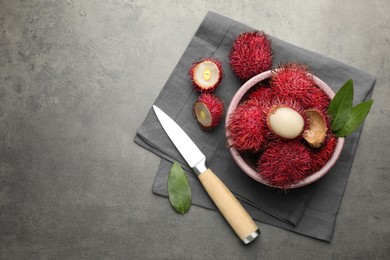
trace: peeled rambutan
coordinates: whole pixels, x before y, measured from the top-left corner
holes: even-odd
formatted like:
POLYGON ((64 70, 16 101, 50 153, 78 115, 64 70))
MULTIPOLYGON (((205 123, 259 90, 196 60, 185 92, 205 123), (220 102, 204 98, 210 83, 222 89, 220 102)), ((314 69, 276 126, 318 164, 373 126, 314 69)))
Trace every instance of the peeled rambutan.
POLYGON ((293 184, 297 183, 305 178, 311 171, 311 158, 307 147, 298 140, 284 141, 278 140, 280 141, 275 141, 269 144, 258 160, 258 171, 261 176, 273 186, 279 187, 284 189, 288 189, 293 184))
POLYGON ((228 132, 228 138, 231 146, 235 147, 239 151, 257 152, 264 148, 267 141, 267 137, 270 133, 265 120, 265 115, 263 109, 258 101, 254 99, 250 99, 245 102, 238 105, 234 111, 229 115, 229 120, 227 128, 228 132))
POLYGON ((311 166, 312 172, 314 172, 320 170, 328 161, 332 155, 335 149, 337 142, 337 138, 334 134, 329 131, 326 138, 324 143, 318 148, 313 148, 309 147, 311 158, 311 166))
POLYGON ((206 58, 198 62, 193 63, 190 69, 189 73, 194 86, 198 91, 203 92, 213 92, 220 83, 222 79, 223 75, 223 71, 222 67, 221 62, 215 59, 210 58, 206 58))
POLYGON ((246 80, 260 73, 270 69, 272 66, 272 50, 271 41, 269 37, 264 32, 260 31, 254 31, 242 33, 237 37, 233 43, 232 49, 229 55, 230 63, 232 69, 234 73, 239 79, 246 80))
POLYGON ((215 95, 208 93, 202 93, 198 98, 194 105, 193 110, 195 116, 198 122, 202 129, 206 130, 210 130, 214 128, 219 124, 223 117, 224 110, 224 106, 223 102, 220 98, 215 95))
POLYGON ((307 120, 306 116, 303 111, 301 106, 295 101, 291 99, 287 98, 275 98, 267 108, 266 113, 267 117, 267 124, 272 133, 278 137, 285 139, 293 139, 298 137, 302 134, 304 130, 307 125, 307 120))

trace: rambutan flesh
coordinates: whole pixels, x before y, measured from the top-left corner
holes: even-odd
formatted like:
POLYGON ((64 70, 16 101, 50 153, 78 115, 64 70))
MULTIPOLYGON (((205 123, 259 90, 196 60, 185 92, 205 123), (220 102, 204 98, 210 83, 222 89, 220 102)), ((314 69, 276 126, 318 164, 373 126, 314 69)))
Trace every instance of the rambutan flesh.
POLYGON ((273 71, 271 77, 271 86, 275 92, 277 96, 285 96, 296 99, 305 109, 311 108, 315 108, 324 109, 328 107, 330 102, 330 98, 326 94, 326 93, 316 86, 314 81, 313 76, 305 65, 297 63, 289 63, 283 65, 279 68, 273 71))
POLYGON ((271 69, 272 65, 272 50, 271 41, 269 37, 264 32, 258 31, 248 32, 242 33, 236 38, 233 44, 232 49, 229 55, 230 63, 232 69, 235 75, 239 78, 243 80, 249 79, 258 74, 267 70, 271 69))
POLYGON ((272 133, 279 137, 287 139, 292 139, 300 137, 307 124, 306 116, 304 115, 302 107, 295 101, 291 99, 275 98, 268 107, 266 114, 267 114, 267 124, 272 133))
POLYGON ((223 75, 223 71, 222 67, 221 62, 215 59, 206 58, 198 62, 193 63, 190 69, 189 73, 194 86, 198 91, 203 92, 213 92, 220 83, 222 79, 223 75))
POLYGON ((311 167, 310 167, 312 172, 315 172, 321 169, 328 161, 331 157, 335 149, 337 142, 337 138, 334 134, 329 131, 327 135, 327 137, 321 147, 317 148, 318 149, 313 148, 309 148, 311 157, 311 167))
POLYGON ((279 140, 269 144, 258 160, 258 172, 270 185, 282 188, 283 189, 287 189, 292 185, 299 182, 308 176, 311 172, 311 157, 307 147, 298 140, 284 141, 279 140))
POLYGON ((196 118, 198 122, 202 129, 206 130, 210 130, 214 128, 219 124, 223 117, 224 110, 224 106, 223 102, 220 98, 215 95, 208 93, 202 93, 198 98, 194 105, 193 111, 196 118))
POLYGON ((228 133, 228 137, 230 145, 240 151, 257 152, 264 148, 267 141, 267 137, 270 133, 265 120, 265 115, 263 109, 258 101, 254 99, 250 99, 243 103, 239 104, 233 112, 229 116, 229 121, 227 127, 228 133))
POLYGON ((326 116, 326 112, 321 111, 317 109, 309 109, 305 110, 305 112, 306 116, 307 115, 309 123, 309 127, 305 130, 303 134, 303 138, 313 147, 317 148, 321 146, 325 139, 327 134, 329 121, 328 117, 326 116))

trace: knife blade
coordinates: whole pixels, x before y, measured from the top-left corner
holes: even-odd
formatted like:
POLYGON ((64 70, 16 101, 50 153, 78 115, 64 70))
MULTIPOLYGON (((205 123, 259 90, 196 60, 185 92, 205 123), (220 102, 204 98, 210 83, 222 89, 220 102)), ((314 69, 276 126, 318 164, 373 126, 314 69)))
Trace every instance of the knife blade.
POLYGON ((252 242, 261 232, 253 220, 237 199, 216 175, 206 165, 206 157, 197 146, 178 124, 157 106, 153 105, 154 111, 159 121, 166 133, 185 160, 197 175, 202 185, 221 213, 240 239, 246 244, 252 242))

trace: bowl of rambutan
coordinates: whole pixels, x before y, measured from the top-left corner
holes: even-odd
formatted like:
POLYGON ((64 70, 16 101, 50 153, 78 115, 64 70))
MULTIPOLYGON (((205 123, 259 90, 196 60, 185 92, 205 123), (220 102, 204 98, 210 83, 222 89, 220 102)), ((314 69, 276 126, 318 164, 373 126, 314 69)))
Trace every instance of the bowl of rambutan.
POLYGON ((298 63, 288 63, 254 76, 241 86, 233 97, 226 113, 226 137, 230 152, 237 165, 248 175, 255 180, 268 186, 286 190, 305 186, 318 180, 328 173, 337 161, 344 146, 344 138, 335 136, 330 129, 330 118, 327 112, 330 102, 335 94, 327 84, 311 73, 305 65, 298 63))

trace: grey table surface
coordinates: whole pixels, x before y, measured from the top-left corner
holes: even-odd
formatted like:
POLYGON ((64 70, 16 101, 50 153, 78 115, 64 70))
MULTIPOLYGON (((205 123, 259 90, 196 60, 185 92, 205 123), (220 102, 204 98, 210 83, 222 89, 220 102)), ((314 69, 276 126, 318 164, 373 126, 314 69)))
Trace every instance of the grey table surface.
POLYGON ((390 257, 390 167, 389 154, 390 102, 389 74, 390 44, 390 2, 385 0, 375 1, 253 1, 130 1, 92 1, 88 0, 44 1, 0 0, 0 259, 368 259, 384 259, 390 257), (185 216, 174 213, 167 199, 152 194, 152 183, 159 165, 159 157, 133 143, 136 132, 207 11, 213 11, 259 29, 288 42, 333 58, 377 76, 377 82, 373 93, 374 105, 363 129, 359 145, 339 213, 332 242, 327 243, 258 222, 263 233, 256 241, 248 246, 243 245, 217 212, 193 206, 185 216))

